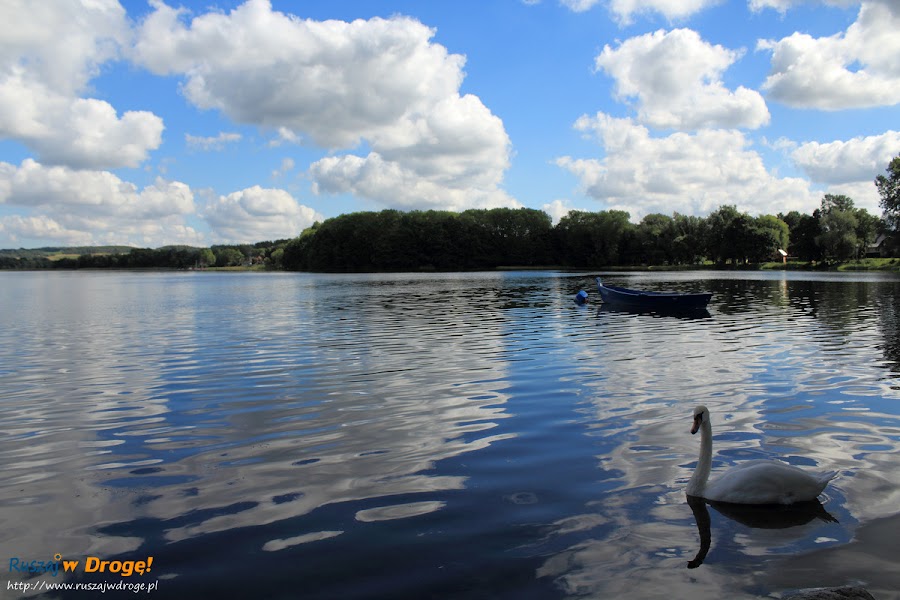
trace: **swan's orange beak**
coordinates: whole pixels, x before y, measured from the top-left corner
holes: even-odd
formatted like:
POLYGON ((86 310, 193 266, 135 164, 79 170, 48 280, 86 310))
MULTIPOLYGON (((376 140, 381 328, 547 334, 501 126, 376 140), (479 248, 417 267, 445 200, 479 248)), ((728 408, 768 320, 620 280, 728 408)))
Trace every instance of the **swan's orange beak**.
POLYGON ((696 415, 694 418, 693 425, 691 429, 691 434, 694 435, 699 429, 700 425, 702 421, 702 415, 696 415))

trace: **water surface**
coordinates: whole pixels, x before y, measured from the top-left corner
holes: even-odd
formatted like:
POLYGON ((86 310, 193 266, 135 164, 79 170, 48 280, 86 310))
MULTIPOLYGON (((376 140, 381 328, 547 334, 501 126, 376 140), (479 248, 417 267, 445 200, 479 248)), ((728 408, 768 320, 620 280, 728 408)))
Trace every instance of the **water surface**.
MULTIPOLYGON (((41 272, 0 274, 0 509, 2 547, 9 557, 155 559, 146 580, 158 580, 161 597, 230 595, 258 598, 562 598, 566 597, 749 598, 794 588, 862 582, 880 599, 898 597, 900 559, 884 555, 897 529, 900 499, 896 484, 900 438, 900 278, 879 274, 729 273, 604 273, 611 285, 715 292, 708 312, 693 318, 575 306, 571 298, 582 287, 596 300, 592 276, 551 272, 417 275, 309 275, 305 274, 41 272), (709 548, 694 569, 704 532, 683 492, 699 452, 699 440, 689 434, 692 408, 702 402, 712 410, 716 470, 746 459, 778 456, 807 469, 840 471, 821 499, 833 522, 811 515, 765 518, 767 529, 707 506, 709 548)), ((82 581, 84 576, 58 575, 57 581, 82 581)), ((10 581, 34 581, 16 573, 6 573, 10 581)))

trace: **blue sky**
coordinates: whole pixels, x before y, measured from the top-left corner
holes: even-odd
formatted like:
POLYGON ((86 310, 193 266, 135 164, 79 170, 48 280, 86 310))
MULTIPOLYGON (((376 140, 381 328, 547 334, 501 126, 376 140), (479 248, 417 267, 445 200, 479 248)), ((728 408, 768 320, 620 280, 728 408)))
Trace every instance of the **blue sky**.
POLYGON ((314 221, 357 210, 527 207, 546 210, 556 220, 570 210, 627 210, 635 222, 651 212, 705 215, 726 203, 755 215, 798 210, 811 213, 825 193, 845 193, 873 213, 880 213, 873 180, 900 151, 900 8, 897 0, 588 0, 265 2, 43 1, 16 0, 0 6, 0 247, 117 244, 148 246, 252 242, 296 236, 314 221))

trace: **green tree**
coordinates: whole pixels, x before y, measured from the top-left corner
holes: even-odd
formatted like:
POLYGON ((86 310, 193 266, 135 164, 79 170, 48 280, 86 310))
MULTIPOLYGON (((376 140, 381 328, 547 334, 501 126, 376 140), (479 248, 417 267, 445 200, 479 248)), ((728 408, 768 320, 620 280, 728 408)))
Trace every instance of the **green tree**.
POLYGON ((819 219, 820 211, 816 210, 813 215, 802 214, 797 211, 792 211, 780 218, 789 226, 789 247, 784 249, 791 255, 805 261, 821 260, 821 252, 815 238, 821 234, 819 219))
POLYGON ((889 176, 880 175, 876 177, 875 184, 881 197, 880 200, 880 205, 884 212, 884 219, 895 232, 900 228, 900 155, 892 159, 886 170, 889 176))
POLYGON ((825 194, 821 202, 821 212, 827 214, 833 210, 854 211, 854 203, 852 199, 845 195, 841 195, 825 194))
POLYGON ((868 237, 875 234, 873 224, 865 217, 869 214, 862 209, 857 210, 852 199, 845 195, 837 195, 827 194, 822 199, 819 214, 821 234, 816 238, 817 243, 826 259, 832 261, 844 261, 859 257, 860 248, 864 252, 868 237), (865 220, 860 224, 860 215, 865 220), (859 233, 864 237, 861 241, 859 233))
POLYGON ((673 219, 674 238, 672 242, 672 256, 675 263, 680 264, 695 264, 702 261, 704 254, 703 240, 704 224, 704 219, 694 216, 682 215, 675 212, 673 219))
POLYGON ((869 245, 875 241, 882 225, 882 220, 878 217, 869 213, 865 208, 860 208, 853 211, 857 221, 856 235, 858 246, 856 254, 857 258, 864 257, 869 245))
POLYGON ((817 236, 816 241, 826 260, 838 262, 848 260, 855 257, 858 246, 856 231, 858 223, 853 211, 847 210, 832 210, 821 215, 820 221, 821 233, 817 236))
POLYGON ((304 229, 299 236, 291 240, 285 245, 282 260, 282 264, 284 269, 296 271, 301 271, 312 270, 310 261, 310 257, 312 242, 316 232, 320 228, 320 224, 317 220, 311 227, 304 229))
POLYGON ((216 256, 210 248, 202 248, 199 253, 198 262, 199 266, 204 267, 213 266, 216 262, 216 256))
POLYGON ((242 264, 245 255, 239 250, 235 248, 225 247, 220 247, 215 252, 216 259, 215 263, 217 267, 238 266, 242 264))
POLYGON ((283 264, 284 248, 280 247, 273 250, 267 259, 269 267, 267 268, 275 269, 279 269, 279 270, 283 268, 283 264))
POLYGON ((596 267, 620 264, 624 261, 621 251, 627 232, 633 228, 627 212, 614 210, 595 212, 571 211, 561 219, 554 229, 559 262, 571 266, 596 267))
POLYGON ((663 214, 649 214, 644 217, 637 227, 637 237, 641 250, 641 262, 646 264, 657 265, 672 262, 674 241, 676 235, 673 218, 663 214))
POLYGON ((755 220, 748 213, 738 213, 729 223, 725 230, 725 249, 724 258, 732 260, 733 264, 748 262, 752 258, 756 256, 758 243, 757 233, 755 229, 755 220))
POLYGON ((705 221, 705 241, 706 255, 716 263, 723 263, 729 258, 734 260, 736 256, 734 240, 730 239, 730 228, 734 220, 740 216, 735 206, 723 205, 708 216, 705 221))
POLYGON ((763 262, 769 260, 776 255, 779 249, 785 250, 789 247, 790 235, 789 227, 782 219, 772 215, 763 215, 756 218, 753 224, 751 233, 753 237, 752 246, 750 250, 750 258, 752 262, 763 262))

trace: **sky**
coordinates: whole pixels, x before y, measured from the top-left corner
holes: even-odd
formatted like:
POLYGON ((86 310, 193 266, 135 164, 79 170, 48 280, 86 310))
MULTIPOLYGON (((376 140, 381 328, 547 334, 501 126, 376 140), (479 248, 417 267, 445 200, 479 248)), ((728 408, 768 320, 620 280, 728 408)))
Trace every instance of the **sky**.
POLYGON ((0 5, 0 248, 118 244, 144 247, 246 243, 295 237, 314 222, 353 211, 526 207, 544 210, 556 221, 570 210, 627 210, 635 223, 650 213, 706 215, 726 203, 753 215, 814 211, 824 194, 845 194, 874 214, 880 214, 874 180, 900 150, 900 0, 459 0, 455 2, 384 0, 177 2, 173 0, 4 0, 0 5))

